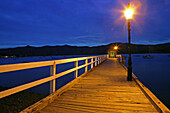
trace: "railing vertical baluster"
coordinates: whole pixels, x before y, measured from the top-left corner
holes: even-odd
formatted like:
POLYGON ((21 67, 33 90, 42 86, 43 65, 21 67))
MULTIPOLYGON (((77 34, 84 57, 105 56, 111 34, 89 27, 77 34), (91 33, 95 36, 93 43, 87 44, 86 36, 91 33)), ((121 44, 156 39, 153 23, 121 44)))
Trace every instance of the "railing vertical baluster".
POLYGON ((101 55, 100 57, 100 64, 101 62, 101 55))
POLYGON ((88 64, 88 59, 86 57, 85 63, 86 67, 85 65, 85 72, 87 72, 88 67, 87 62, 88 64))
POLYGON ((97 57, 97 66, 99 63, 99 57, 97 57))
POLYGON ((99 57, 99 65, 100 63, 100 55, 99 57))
POLYGON ((100 63, 100 56, 99 58, 99 65, 100 63))
POLYGON ((99 63, 99 57, 97 57, 97 66, 99 63))
MULTIPOLYGON (((76 79, 78 76, 78 69, 76 69, 74 75, 76 79)), ((79 60, 75 61, 75 68, 79 67, 78 66, 78 61, 79 60)))
POLYGON ((122 57, 119 58, 121 63, 122 63, 122 57))
POLYGON ((93 68, 93 64, 92 61, 93 63, 93 58, 91 58, 91 64, 92 62, 91 66, 91 70, 93 68))
POLYGON ((99 57, 99 65, 100 63, 100 55, 99 57))
POLYGON ((56 69, 56 64, 54 60, 54 64, 50 66, 50 76, 53 76, 55 78, 51 81, 50 82, 50 93, 51 93, 55 92, 55 88, 56 90, 55 85, 56 79, 55 81, 56 69))
POLYGON ((101 56, 101 64, 103 62, 102 59, 103 56, 101 56))
POLYGON ((98 61, 99 57, 97 57, 97 64, 98 66, 98 61))
POLYGON ((95 57, 95 66, 97 66, 97 57, 95 57))

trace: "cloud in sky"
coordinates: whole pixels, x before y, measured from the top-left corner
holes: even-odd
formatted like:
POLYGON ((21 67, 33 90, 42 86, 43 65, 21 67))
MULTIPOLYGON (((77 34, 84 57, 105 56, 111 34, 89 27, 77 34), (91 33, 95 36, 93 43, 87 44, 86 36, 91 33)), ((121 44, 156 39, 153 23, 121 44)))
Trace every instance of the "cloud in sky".
MULTIPOLYGON (((33 45, 37 46, 46 45, 60 45, 64 44, 77 45, 79 46, 84 45, 90 46, 97 45, 106 44, 114 42, 127 42, 127 26, 124 18, 120 18, 123 14, 119 11, 124 9, 122 2, 127 5, 128 2, 125 0, 49 0, 51 1, 43 0, 5 0, 1 1, 0 8, 0 45, 3 45, 3 47, 11 47, 23 45, 33 45)), ((136 0, 141 5, 138 13, 135 17, 135 19, 132 23, 132 43, 145 43, 152 44, 164 42, 169 42, 170 40, 169 35, 170 37, 170 20, 169 22, 170 16, 170 0, 136 0)), ((130 0, 133 2, 134 0, 130 0)))

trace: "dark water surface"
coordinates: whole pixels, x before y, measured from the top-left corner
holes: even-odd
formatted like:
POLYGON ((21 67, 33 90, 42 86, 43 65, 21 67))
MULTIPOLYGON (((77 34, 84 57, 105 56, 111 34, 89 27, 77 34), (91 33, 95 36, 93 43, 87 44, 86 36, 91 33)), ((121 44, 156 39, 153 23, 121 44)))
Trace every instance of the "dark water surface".
MULTIPOLYGON (((167 55, 170 55, 170 54, 149 54, 154 56, 154 58, 152 59, 145 59, 141 57, 144 55, 148 55, 146 54, 133 54, 132 57, 133 72, 145 86, 149 88, 169 109, 170 107, 170 57, 167 55)), ((9 87, 14 87, 27 83, 44 78, 50 76, 50 66, 46 66, 48 67, 43 67, 18 71, 4 73, 0 73, 0 86, 9 87)), ((79 55, 73 55, 71 56, 58 56, 32 57, 16 58, 0 59, 0 65, 17 63, 28 62, 42 61, 51 60, 62 59, 76 57, 82 57, 86 55, 77 56, 79 55)), ((49 82, 48 82, 41 85, 28 89, 28 91, 31 91, 47 95, 49 94, 50 86, 49 82)), ((56 80, 56 85, 57 89, 74 79, 74 72, 73 72, 61 77, 56 80)), ((72 68, 74 67, 74 63, 65 63, 67 64, 62 64, 56 65, 56 68, 57 72, 55 73, 59 73, 72 68)), ((78 72, 80 76, 84 72, 84 68, 78 70, 78 72)), ((85 62, 84 60, 79 62, 79 65, 83 65, 85 62)), ((88 66, 88 69, 90 69, 90 66, 88 66)), ((122 55, 127 56, 127 54, 122 55)), ((126 56, 126 61, 127 61, 127 57, 126 56)), ((90 59, 87 61, 90 62, 90 59)), ((126 63, 127 66, 127 62, 126 63)))
MULTIPOLYGON (((145 59, 141 56, 145 55, 149 55, 147 54, 133 54, 132 57, 132 63, 133 69, 132 69, 134 74, 138 77, 140 81, 154 93, 169 109, 170 107, 170 54, 149 54, 155 57, 152 59, 145 59)), ((127 56, 126 59, 127 62, 128 60, 128 55, 124 55, 122 56, 127 56)), ((127 67, 127 63, 126 61, 126 65, 127 67)))

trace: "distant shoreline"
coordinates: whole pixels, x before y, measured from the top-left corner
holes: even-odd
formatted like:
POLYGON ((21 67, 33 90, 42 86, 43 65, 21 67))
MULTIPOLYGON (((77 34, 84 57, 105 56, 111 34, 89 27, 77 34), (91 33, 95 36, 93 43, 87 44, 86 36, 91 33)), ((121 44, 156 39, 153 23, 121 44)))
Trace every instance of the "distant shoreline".
MULTIPOLYGON (((109 49, 110 48, 116 45, 118 46, 118 54, 127 54, 128 52, 128 44, 126 43, 110 43, 112 44, 97 46, 92 47, 84 46, 72 46, 68 45, 58 46, 49 46, 37 47, 33 47, 28 45, 24 47, 20 47, 4 49, 0 49, 0 56, 8 56, 19 57, 36 56, 50 56, 67 55, 94 55, 103 54, 107 54, 109 49)), ((132 54, 138 54, 155 53, 170 53, 170 43, 166 43, 164 44, 150 45, 132 44, 131 47, 132 54)))

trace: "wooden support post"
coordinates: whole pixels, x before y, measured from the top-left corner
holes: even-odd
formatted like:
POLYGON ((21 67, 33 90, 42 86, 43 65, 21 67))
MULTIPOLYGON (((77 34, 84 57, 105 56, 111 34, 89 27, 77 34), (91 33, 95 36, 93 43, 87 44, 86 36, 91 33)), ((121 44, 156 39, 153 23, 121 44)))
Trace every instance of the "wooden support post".
POLYGON ((122 57, 122 62, 125 66, 126 62, 125 64, 126 60, 125 62, 125 56, 122 57))
POLYGON ((98 58, 97 56, 97 66, 99 62, 98 61, 99 56, 98 58))
POLYGON ((101 59, 99 56, 99 64, 102 62, 100 61, 101 59))
POLYGON ((55 78, 51 81, 50 82, 50 93, 51 93, 55 92, 55 88, 56 90, 55 85, 56 79, 55 81, 56 69, 56 64, 54 60, 54 64, 50 66, 50 76, 53 76, 55 78))
POLYGON ((99 62, 98 61, 99 57, 97 57, 97 66, 99 62))
POLYGON ((122 63, 122 57, 119 58, 121 63, 122 63))
POLYGON ((86 66, 85 67, 85 72, 87 72, 88 67, 87 62, 88 64, 88 59, 86 59, 85 62, 86 66))
POLYGON ((93 63, 93 58, 91 58, 91 64, 92 62, 91 66, 91 70, 93 68, 93 64, 92 61, 93 63))
POLYGON ((97 57, 95 57, 95 66, 97 66, 97 57))
POLYGON ((99 56, 99 64, 102 63, 100 62, 101 58, 99 56))
POLYGON ((97 64, 98 66, 99 64, 99 57, 97 57, 97 61, 98 59, 97 64))
MULTIPOLYGON (((79 77, 78 76, 78 69, 76 69, 74 73, 75 78, 79 77)), ((75 61, 75 68, 79 67, 78 66, 78 61, 75 61)))
POLYGON ((101 55, 100 57, 100 64, 101 62, 101 55))

